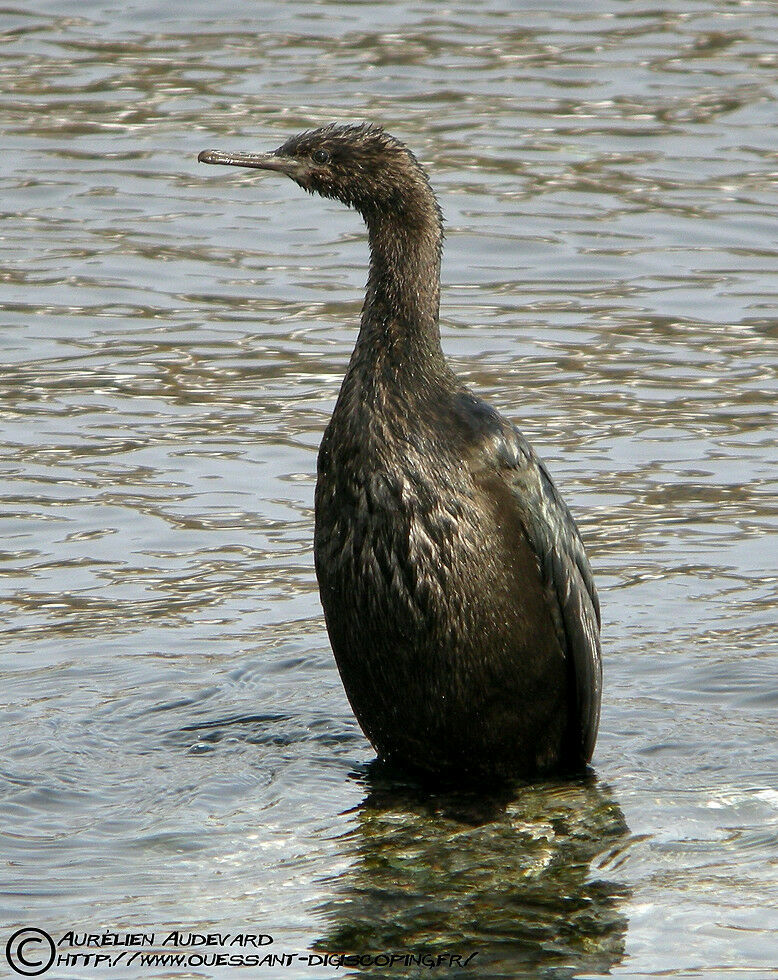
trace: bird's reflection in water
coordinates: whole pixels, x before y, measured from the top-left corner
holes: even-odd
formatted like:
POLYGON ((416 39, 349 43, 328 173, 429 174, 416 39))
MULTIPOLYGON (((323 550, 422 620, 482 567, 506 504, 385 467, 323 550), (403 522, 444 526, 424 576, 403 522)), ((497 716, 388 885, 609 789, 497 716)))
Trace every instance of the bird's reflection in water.
POLYGON ((612 859, 626 844, 629 832, 622 812, 609 789, 593 776, 521 786, 499 796, 460 792, 434 794, 400 780, 376 764, 364 777, 369 793, 357 810, 357 824, 343 840, 345 856, 354 858, 350 868, 331 880, 332 899, 320 909, 328 928, 315 947, 318 952, 364 953, 462 954, 477 953, 468 965, 407 965, 395 960, 395 967, 355 966, 347 961, 339 972, 343 976, 564 977, 607 972, 623 959, 628 920, 621 908, 628 893, 623 886, 599 878, 597 865, 612 859))

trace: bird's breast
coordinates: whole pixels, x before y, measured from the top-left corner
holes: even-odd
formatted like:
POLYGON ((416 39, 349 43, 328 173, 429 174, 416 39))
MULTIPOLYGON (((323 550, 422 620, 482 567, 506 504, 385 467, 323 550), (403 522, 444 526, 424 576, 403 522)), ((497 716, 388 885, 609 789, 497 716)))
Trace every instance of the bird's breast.
POLYGON ((315 559, 325 613, 348 606, 350 613, 390 621, 387 625, 404 630, 429 629, 436 622, 453 622, 452 605, 468 574, 467 564, 481 551, 482 528, 469 475, 463 468, 447 460, 444 453, 431 454, 406 442, 397 447, 391 440, 359 439, 338 439, 338 433, 327 432, 320 451, 316 499, 315 559))

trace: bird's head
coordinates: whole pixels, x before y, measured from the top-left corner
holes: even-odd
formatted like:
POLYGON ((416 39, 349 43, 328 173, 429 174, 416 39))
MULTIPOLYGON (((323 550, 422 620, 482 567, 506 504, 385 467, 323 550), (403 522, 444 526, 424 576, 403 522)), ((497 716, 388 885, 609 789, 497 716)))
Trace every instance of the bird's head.
POLYGON ((401 214, 421 206, 437 208, 425 174, 415 157, 405 146, 377 125, 337 125, 333 124, 291 137, 275 151, 263 153, 233 153, 211 150, 200 152, 198 161, 211 164, 222 164, 274 171, 286 174, 307 191, 338 200, 358 210, 367 218, 392 211, 401 214))

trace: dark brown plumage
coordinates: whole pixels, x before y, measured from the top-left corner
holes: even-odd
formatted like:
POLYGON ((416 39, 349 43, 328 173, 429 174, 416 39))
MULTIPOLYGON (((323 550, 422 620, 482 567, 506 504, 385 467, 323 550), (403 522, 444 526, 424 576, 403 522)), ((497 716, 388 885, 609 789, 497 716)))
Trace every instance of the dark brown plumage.
POLYGON ((361 726, 381 757, 433 776, 482 779, 534 775, 581 769, 591 757, 598 727, 601 681, 598 599, 580 536, 546 469, 516 428, 460 383, 446 364, 440 345, 438 321, 442 219, 425 173, 409 149, 376 126, 332 126, 295 136, 271 154, 200 153, 200 161, 282 171, 306 189, 357 208, 367 223, 371 262, 359 334, 333 415, 320 448, 316 502, 315 561, 328 630, 345 689, 361 726))

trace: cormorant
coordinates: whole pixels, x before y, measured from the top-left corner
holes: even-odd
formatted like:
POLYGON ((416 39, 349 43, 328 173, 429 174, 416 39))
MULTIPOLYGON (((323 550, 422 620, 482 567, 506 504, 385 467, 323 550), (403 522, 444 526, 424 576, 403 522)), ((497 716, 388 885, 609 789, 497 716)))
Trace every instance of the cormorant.
POLYGON ((343 684, 358 721, 380 757, 420 773, 449 779, 504 779, 582 770, 591 757, 597 734, 601 698, 600 612, 592 574, 576 524, 544 465, 518 430, 456 378, 442 354, 438 322, 442 215, 424 170, 411 151, 377 125, 330 125, 292 137, 272 153, 201 152, 200 162, 278 171, 306 189, 359 210, 368 228, 370 267, 360 329, 340 393, 320 447, 315 502, 315 564, 328 631, 343 684))

